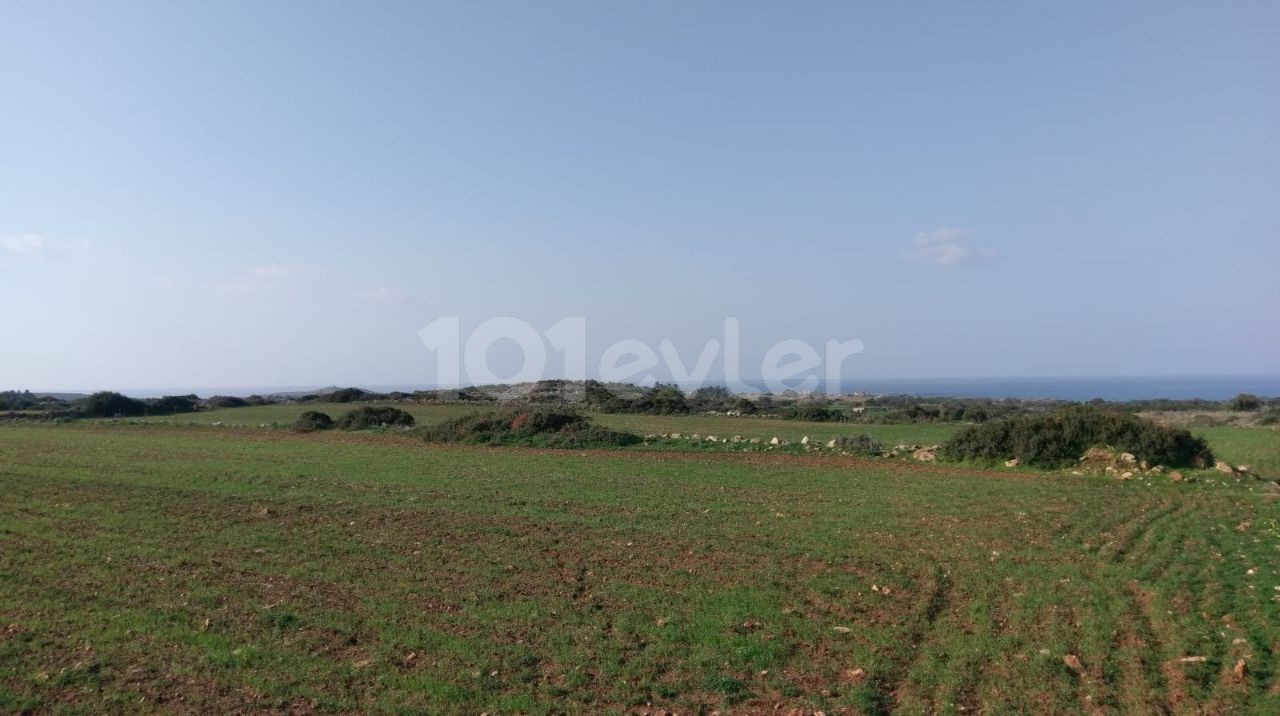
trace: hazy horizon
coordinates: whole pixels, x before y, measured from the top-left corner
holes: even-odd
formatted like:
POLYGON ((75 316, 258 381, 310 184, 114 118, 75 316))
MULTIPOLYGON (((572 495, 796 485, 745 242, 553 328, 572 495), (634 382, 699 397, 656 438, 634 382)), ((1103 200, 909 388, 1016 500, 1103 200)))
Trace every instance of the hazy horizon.
MULTIPOLYGON (((923 397, 1046 399, 1085 401, 1099 398, 1110 401, 1169 399, 1174 400, 1226 400, 1241 393, 1269 397, 1280 397, 1280 374, 1268 375, 1164 376, 993 376, 844 379, 833 389, 822 383, 816 391, 836 395, 863 392, 875 395, 917 395, 923 397)), ((99 386, 95 388, 37 389, 32 393, 66 395, 87 394, 106 389, 137 398, 153 398, 169 395, 195 394, 201 398, 225 395, 244 397, 312 393, 337 388, 358 388, 382 393, 439 390, 441 386, 426 384, 380 384, 352 382, 303 385, 130 387, 126 386, 99 386)), ((676 384, 688 391, 707 386, 727 386, 723 379, 711 379, 676 384)), ((733 392, 762 393, 770 392, 759 377, 747 377, 750 387, 733 392)))
POLYGON ((221 3, 109 4, 12 2, 0 7, 7 42, 0 46, 0 153, 8 170, 0 178, 0 388, 43 390, 292 385, 422 385, 434 383, 432 357, 417 332, 441 316, 457 316, 467 329, 500 315, 521 318, 541 332, 570 315, 587 319, 591 373, 604 347, 629 338, 655 347, 667 339, 690 364, 729 316, 739 318, 746 376, 777 341, 861 341, 865 349, 846 365, 844 380, 998 377, 1274 375, 1280 370, 1280 141, 1280 96, 1273 90, 1280 6, 1255 3, 1080 3, 1064 6, 646 4, 629 6, 576 3, 221 3))

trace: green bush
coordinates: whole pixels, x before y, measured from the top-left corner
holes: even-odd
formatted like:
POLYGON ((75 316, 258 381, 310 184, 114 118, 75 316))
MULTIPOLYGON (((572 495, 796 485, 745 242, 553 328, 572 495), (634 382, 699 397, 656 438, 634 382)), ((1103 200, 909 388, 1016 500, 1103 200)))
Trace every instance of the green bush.
POLYGON ((359 430, 380 427, 412 427, 416 422, 412 415, 404 411, 393 407, 379 406, 363 406, 343 414, 336 422, 336 427, 345 430, 359 430))
POLYGON ((370 400, 374 400, 384 397, 379 394, 352 387, 339 389, 321 397, 325 402, 340 403, 358 402, 370 400))
POLYGON ((985 423, 960 431, 943 447, 943 454, 951 459, 991 461, 1015 458, 1025 465, 1050 468, 1073 464, 1090 447, 1105 447, 1129 453, 1146 462, 1173 467, 1202 467, 1213 463, 1214 457, 1207 443, 1186 430, 1164 426, 1128 413, 1092 406, 1074 406, 1052 412, 1018 416, 985 423))
POLYGON ((307 411, 300 414, 293 426, 294 429, 303 432, 307 432, 330 429, 334 426, 334 422, 330 416, 324 412, 314 411, 307 411))
POLYGON ((733 409, 736 398, 725 386, 705 386, 697 389, 687 397, 687 403, 690 410, 698 412, 715 411, 725 411, 733 409))
POLYGON ((247 407, 251 405, 249 401, 239 397, 231 396, 213 396, 204 401, 206 408, 234 408, 247 407))
POLYGON ((0 393, 0 410, 9 411, 28 410, 33 409, 41 405, 42 400, 28 391, 4 391, 0 393))
POLYGON ((639 436, 594 425, 587 416, 560 410, 538 408, 526 410, 510 410, 469 414, 425 428, 422 433, 425 439, 433 442, 498 445, 519 445, 558 448, 616 447, 641 443, 639 436))
POLYGON ((1259 410, 1262 406, 1262 400, 1255 395, 1246 393, 1242 393, 1237 395, 1229 401, 1228 406, 1230 410, 1241 412, 1259 410))
POLYGON ((848 420, 848 414, 839 408, 818 403, 804 403, 784 409, 778 415, 784 419, 813 422, 844 422, 848 420))
POLYGON ((177 396, 165 396, 147 401, 147 415, 171 415, 181 413, 194 412, 199 410, 200 399, 194 394, 177 396))
POLYGON ((627 395, 619 395, 597 387, 587 394, 592 400, 604 398, 604 402, 597 405, 602 412, 659 415, 681 415, 690 413, 690 406, 683 391, 676 385, 659 383, 650 388, 632 386, 627 395))
POLYGON ((107 391, 102 391, 93 394, 81 401, 78 407, 79 413, 85 417, 102 418, 144 416, 147 412, 147 405, 142 401, 131 398, 115 392, 107 391))

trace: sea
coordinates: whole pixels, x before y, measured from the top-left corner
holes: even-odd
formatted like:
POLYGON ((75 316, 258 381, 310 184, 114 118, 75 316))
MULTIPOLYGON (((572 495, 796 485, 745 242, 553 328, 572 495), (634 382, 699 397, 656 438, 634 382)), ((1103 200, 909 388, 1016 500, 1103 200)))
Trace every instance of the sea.
MULTIPOLYGON (((900 394, 937 397, 1037 398, 1083 401, 1099 398, 1110 401, 1157 399, 1185 399, 1226 400, 1240 393, 1250 393, 1265 397, 1280 397, 1280 375, 1209 375, 1202 376, 1031 377, 913 378, 846 378, 841 381, 837 392, 845 394, 860 392, 879 395, 900 394)), ((213 395, 263 395, 307 392, 317 390, 321 386, 249 386, 216 388, 200 387, 123 390, 127 394, 137 397, 195 393, 203 398, 213 395)), ((433 386, 420 384, 356 384, 352 386, 380 392, 426 390, 433 386)), ((763 392, 765 387, 760 382, 748 380, 748 384, 763 392)), ((689 390, 699 385, 681 385, 689 390)))
POLYGON ((1086 401, 1096 398, 1112 401, 1159 399, 1186 399, 1225 400, 1243 392, 1266 397, 1280 396, 1280 375, 1263 376, 1155 376, 975 378, 895 379, 852 379, 842 381, 840 393, 862 391, 873 394, 905 394, 933 397, 1043 398, 1077 401, 1086 401))

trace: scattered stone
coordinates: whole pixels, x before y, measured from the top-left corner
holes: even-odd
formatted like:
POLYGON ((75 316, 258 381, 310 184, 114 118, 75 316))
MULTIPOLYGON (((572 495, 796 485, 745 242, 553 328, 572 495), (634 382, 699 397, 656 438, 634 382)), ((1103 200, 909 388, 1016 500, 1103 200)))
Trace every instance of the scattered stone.
POLYGON ((846 683, 857 683, 863 680, 866 672, 861 668, 851 668, 841 671, 841 679, 846 683))
POLYGON ((1068 654, 1063 657, 1063 661, 1066 666, 1077 673, 1083 673, 1084 670, 1082 664, 1077 656, 1073 654, 1068 654))
POLYGON ((779 438, 775 436, 770 440, 769 444, 772 445, 776 446, 781 444, 781 442, 779 438))
POLYGON ((1005 461, 1004 465, 1008 468, 1014 468, 1018 466, 1019 462, 1018 458, 1014 458, 1005 461))
POLYGON ((1217 461, 1215 464, 1214 469, 1225 474, 1234 474, 1235 470, 1230 464, 1223 461, 1217 461))
POLYGON ((1239 659, 1236 663, 1233 669, 1233 677, 1236 683, 1241 683, 1245 680, 1247 673, 1247 667, 1244 659, 1239 659))
POLYGON ((807 435, 802 437, 800 443, 807 446, 809 444, 810 440, 809 435, 808 437, 807 435))
POLYGON ((826 447, 834 449, 835 448, 837 443, 836 439, 833 438, 826 443, 826 447))
POLYGON ((1182 472, 1174 470, 1169 473, 1169 477, 1172 482, 1182 482, 1184 478, 1182 472))
POLYGON ((1185 656, 1178 659, 1179 662, 1184 663, 1202 663, 1207 661, 1207 657, 1203 656, 1185 656))
POLYGON ((1089 449, 1079 458, 1079 462, 1092 464, 1099 463, 1111 464, 1115 458, 1114 453, 1106 448, 1095 447, 1089 449))
POLYGON ((850 633, 854 630, 852 628, 845 626, 835 626, 831 629, 838 633, 850 633))
POLYGON ((912 451, 912 457, 919 461, 932 462, 936 461, 935 449, 931 448, 920 448, 912 451))
POLYGON ((1120 463, 1127 465, 1136 465, 1138 462, 1136 456, 1131 453, 1126 452, 1120 454, 1117 459, 1120 463))

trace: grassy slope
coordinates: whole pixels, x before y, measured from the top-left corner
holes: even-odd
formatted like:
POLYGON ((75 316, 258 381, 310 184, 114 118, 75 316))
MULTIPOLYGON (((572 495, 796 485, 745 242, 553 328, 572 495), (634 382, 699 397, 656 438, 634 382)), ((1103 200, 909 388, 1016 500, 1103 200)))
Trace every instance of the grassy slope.
POLYGON ((543 453, 470 448, 433 448, 393 436, 102 425, 0 427, 0 710, 218 710, 278 708, 434 712, 602 712, 653 702, 686 712, 702 705, 771 713, 775 705, 874 712, 885 709, 1073 712, 1103 708, 1274 712, 1280 705, 1275 652, 1280 644, 1280 538, 1275 505, 1242 488, 1212 482, 1178 485, 780 456, 543 453), (1227 673, 1240 657, 1249 664, 1243 684, 1227 673), (1078 655, 1083 674, 1064 666, 1065 654, 1078 655))
POLYGON ((1194 428, 1192 432, 1208 440, 1218 458, 1232 463, 1249 465, 1255 472, 1274 478, 1280 478, 1280 429, 1273 427, 1255 427, 1251 428, 1231 427, 1194 428))

